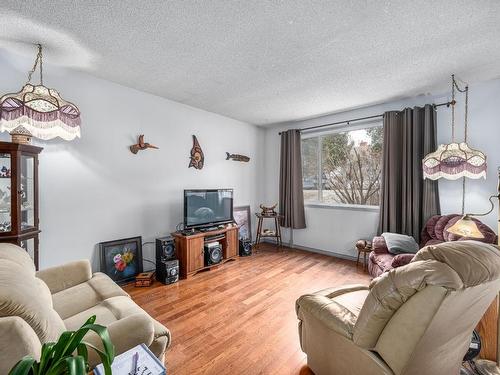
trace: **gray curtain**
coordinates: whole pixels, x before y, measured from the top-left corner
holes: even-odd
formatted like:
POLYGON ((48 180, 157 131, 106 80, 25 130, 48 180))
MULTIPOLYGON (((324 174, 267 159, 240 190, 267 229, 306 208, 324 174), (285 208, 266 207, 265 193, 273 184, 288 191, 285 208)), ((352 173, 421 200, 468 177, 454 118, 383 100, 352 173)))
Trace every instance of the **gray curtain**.
POLYGON ((281 220, 281 226, 296 229, 302 229, 306 227, 305 219, 302 180, 301 140, 300 130, 292 129, 281 133, 280 175, 279 188, 279 202, 280 212, 283 216, 281 220))
POLYGON ((436 112, 432 105, 425 105, 424 109, 420 107, 408 108, 399 112, 393 111, 384 113, 384 142, 379 229, 379 233, 386 232, 393 232, 413 236, 418 243, 420 240, 420 233, 427 220, 432 216, 440 213, 438 186, 437 181, 423 180, 422 161, 425 155, 436 150, 437 146, 436 112))

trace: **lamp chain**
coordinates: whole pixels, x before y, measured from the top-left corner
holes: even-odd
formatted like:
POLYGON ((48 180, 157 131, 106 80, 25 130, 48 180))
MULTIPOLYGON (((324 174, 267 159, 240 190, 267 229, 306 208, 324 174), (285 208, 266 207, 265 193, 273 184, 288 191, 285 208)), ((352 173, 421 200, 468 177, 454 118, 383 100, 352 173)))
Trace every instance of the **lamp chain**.
POLYGON ((35 72, 38 65, 39 65, 40 77, 40 84, 43 85, 43 74, 42 45, 38 43, 38 52, 32 69, 29 71, 28 76, 28 83, 31 82, 32 76, 34 72, 35 72))
MULTIPOLYGON (((456 103, 455 102, 455 88, 458 92, 465 93, 465 103, 464 126, 464 142, 467 143, 468 133, 468 96, 469 88, 467 84, 466 84, 464 89, 460 89, 455 79, 455 75, 452 75, 452 103, 456 103)), ((465 200, 466 184, 466 180, 464 176, 462 179, 462 216, 465 212, 465 200)), ((455 142, 455 106, 452 104, 452 142, 455 142)))
POLYGON ((452 143, 456 142, 455 141, 455 79, 453 74, 452 76, 452 98, 451 102, 452 108, 452 115, 451 113, 452 118, 451 123, 452 121, 452 143))

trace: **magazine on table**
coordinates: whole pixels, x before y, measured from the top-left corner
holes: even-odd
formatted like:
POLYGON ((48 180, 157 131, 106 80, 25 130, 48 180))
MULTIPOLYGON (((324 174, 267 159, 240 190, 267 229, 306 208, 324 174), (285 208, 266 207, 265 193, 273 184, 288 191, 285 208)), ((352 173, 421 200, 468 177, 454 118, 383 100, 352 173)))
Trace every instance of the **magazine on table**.
MULTIPOLYGON (((166 375, 166 369, 162 363, 158 359, 149 349, 145 344, 141 344, 115 357, 111 367, 113 375, 166 375)), ((94 370, 94 375, 105 375, 103 364, 99 364, 94 370)))

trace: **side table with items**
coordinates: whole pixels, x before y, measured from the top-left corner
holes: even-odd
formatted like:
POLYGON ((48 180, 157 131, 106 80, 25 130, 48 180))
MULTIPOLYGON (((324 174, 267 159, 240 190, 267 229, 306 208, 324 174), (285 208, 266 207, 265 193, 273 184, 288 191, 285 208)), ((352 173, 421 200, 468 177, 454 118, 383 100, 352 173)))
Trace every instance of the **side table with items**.
POLYGON ((271 214, 254 213, 258 219, 258 224, 257 228, 255 245, 256 249, 262 238, 274 238, 276 241, 276 245, 279 249, 282 245, 281 232, 279 221, 279 219, 283 216, 277 213, 271 214), (262 228, 264 219, 274 219, 275 231, 269 230, 263 230, 262 228))
POLYGON ((357 241, 355 246, 357 250, 358 254, 357 257, 356 266, 358 266, 360 258, 361 252, 363 255, 363 270, 367 270, 368 268, 368 254, 371 252, 372 248, 372 244, 366 240, 362 239, 357 241))

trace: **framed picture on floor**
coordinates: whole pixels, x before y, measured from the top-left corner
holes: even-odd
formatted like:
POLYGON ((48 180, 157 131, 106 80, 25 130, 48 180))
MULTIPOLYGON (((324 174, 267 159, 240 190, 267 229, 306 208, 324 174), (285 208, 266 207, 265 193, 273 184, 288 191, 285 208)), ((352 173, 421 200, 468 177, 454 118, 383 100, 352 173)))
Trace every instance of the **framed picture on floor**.
POLYGON ((239 229, 239 239, 251 239, 252 234, 251 229, 251 217, 250 206, 243 206, 239 207, 234 207, 233 212, 234 219, 239 229))
POLYGON ((134 280, 136 275, 143 272, 142 251, 142 236, 110 241, 99 243, 100 257, 100 271, 105 273, 114 281, 118 283, 126 283, 134 280))

